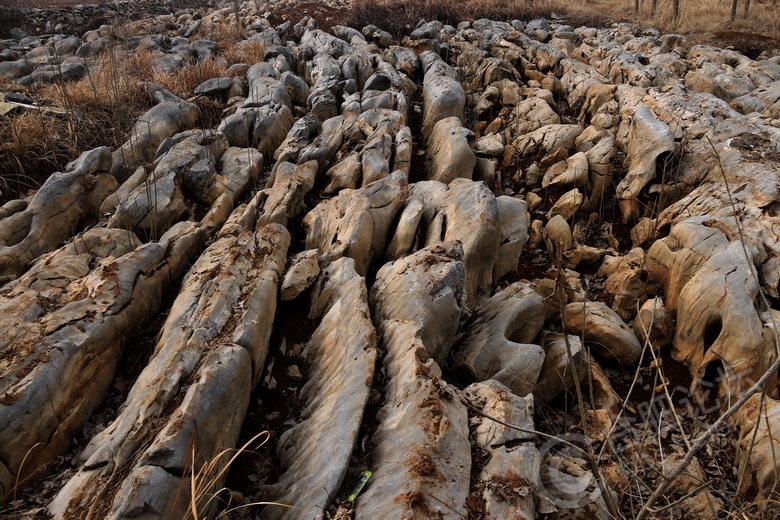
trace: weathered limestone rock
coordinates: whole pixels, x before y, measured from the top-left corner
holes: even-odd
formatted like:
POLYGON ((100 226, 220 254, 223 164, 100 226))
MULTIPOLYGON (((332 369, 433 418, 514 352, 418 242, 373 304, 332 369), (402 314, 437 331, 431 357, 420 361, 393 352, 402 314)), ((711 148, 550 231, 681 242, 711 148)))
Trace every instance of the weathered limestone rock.
POLYGON ((411 165, 413 150, 413 139, 411 130, 408 126, 402 128, 396 133, 395 140, 395 152, 393 162, 393 171, 399 170, 404 172, 408 177, 411 172, 411 165))
POLYGON ((0 75, 3 79, 12 80, 20 78, 29 74, 33 70, 31 64, 25 59, 21 59, 17 60, 0 62, 0 75))
POLYGON ((396 69, 410 77, 415 77, 419 75, 420 64, 417 53, 413 50, 409 48, 400 46, 391 46, 384 54, 385 59, 396 68, 396 69))
POLYGON ((425 214, 425 204, 421 197, 413 197, 408 199, 406 204, 400 215, 397 223, 395 232, 387 249, 386 253, 386 257, 391 260, 396 260, 418 249, 418 243, 423 240, 418 235, 418 229, 425 214))
POLYGON ((539 478, 540 486, 549 506, 557 503, 569 513, 565 516, 574 519, 583 518, 599 520, 607 520, 611 517, 606 507, 604 498, 592 473, 588 468, 587 462, 581 457, 565 451, 560 452, 554 447, 542 455, 539 478))
POLYGON ((448 117, 438 121, 431 130, 429 138, 428 157, 429 165, 428 180, 433 180, 448 184, 455 179, 460 178, 471 179, 476 162, 476 156, 469 141, 475 138, 471 131, 463 127, 460 120, 456 117, 448 117))
POLYGON ((25 272, 30 263, 41 255, 51 251, 68 238, 81 226, 85 218, 99 219, 99 209, 104 199, 119 187, 116 180, 106 172, 111 166, 110 152, 105 146, 85 152, 76 160, 66 165, 65 172, 52 174, 44 184, 26 204, 24 208, 7 214, 0 222, 0 283, 13 279, 25 272))
POLYGON ((519 158, 537 156, 556 153, 560 150, 569 150, 573 148, 577 137, 582 133, 583 129, 580 125, 554 124, 550 124, 526 134, 517 137, 512 144, 519 158))
POLYGON ((24 86, 31 86, 36 84, 53 83, 61 83, 78 80, 87 72, 86 62, 83 58, 75 56, 71 56, 55 63, 49 63, 38 66, 27 76, 19 78, 16 82, 24 86))
MULTIPOLYGON (((199 472, 226 447, 235 445, 248 404, 250 391, 259 379, 267 353, 278 287, 290 239, 287 231, 277 224, 250 231, 222 237, 209 247, 188 272, 163 328, 152 358, 129 393, 123 410, 111 425, 94 437, 81 456, 84 465, 59 493, 48 509, 57 518, 64 518, 98 508, 109 518, 128 518, 144 511, 151 518, 165 518, 171 514, 181 516, 190 506, 190 487, 182 482, 190 470, 199 472), (120 486, 112 486, 110 476, 118 472, 125 475, 120 486), (197 456, 191 461, 192 444, 197 456), (242 309, 237 317, 234 309, 242 309)), ((223 475, 199 497, 201 510, 222 485, 223 475)), ((204 478, 214 478, 228 460, 228 454, 204 478)))
MULTIPOLYGON (((589 97, 588 94, 595 85, 610 83, 596 68, 589 64, 573 59, 565 59, 560 62, 564 73, 561 77, 561 81, 563 88, 567 94, 567 100, 569 105, 575 112, 579 112, 584 108, 587 113, 589 108, 586 104, 587 100, 593 98, 593 93, 589 97)), ((593 103, 591 100, 591 107, 593 103)))
POLYGON ((498 163, 498 159, 490 158, 478 157, 474 171, 473 180, 483 182, 488 186, 497 194, 498 190, 497 181, 500 181, 500 172, 497 173, 498 163))
POLYGON ((242 105, 243 108, 260 107, 272 104, 280 105, 284 105, 291 109, 292 101, 288 91, 284 83, 280 81, 281 75, 269 62, 258 62, 248 69, 246 74, 248 83, 248 94, 247 98, 242 105))
POLYGON ((299 157, 300 152, 306 148, 316 136, 318 131, 321 127, 320 123, 316 119, 313 115, 309 114, 297 120, 290 129, 285 139, 278 147, 273 156, 275 160, 280 161, 297 162, 299 157))
POLYGON ((220 124, 217 130, 224 134, 231 146, 246 147, 250 146, 255 148, 267 157, 271 157, 282 143, 295 122, 293 116, 287 105, 279 103, 270 103, 259 107, 239 108, 236 113, 226 118, 220 124))
MULTIPOLYGON (((686 469, 674 482, 670 487, 670 492, 684 496, 693 494, 681 502, 680 508, 686 516, 710 520, 715 520, 724 507, 723 501, 708 489, 699 489, 707 477, 699 461, 694 459, 686 469)), ((680 463, 684 456, 679 452, 673 451, 661 463, 664 473, 668 473, 680 463)))
POLYGON ((376 356, 376 334, 370 318, 365 281, 354 269, 354 260, 342 257, 325 269, 316 287, 312 310, 314 314, 325 314, 302 355, 309 365, 308 380, 301 391, 301 398, 305 403, 302 415, 305 419, 282 434, 277 448, 284 472, 278 482, 266 489, 265 498, 297 508, 271 507, 264 509, 263 518, 313 518, 324 513, 343 481, 357 437, 373 378, 376 356))
POLYGON ((362 32, 354 28, 342 25, 335 25, 329 30, 333 35, 349 43, 353 41, 355 37, 356 38, 365 42, 365 38, 362 32))
POLYGON ((703 264, 717 251, 724 249, 728 243, 726 236, 717 228, 706 226, 707 218, 700 217, 683 222, 673 227, 666 238, 654 242, 646 256, 646 262, 649 279, 654 282, 663 284, 666 305, 673 313, 677 311, 680 294, 682 290, 703 264))
POLYGON ((365 143, 361 156, 362 181, 361 186, 366 186, 376 181, 387 177, 390 173, 390 165, 389 165, 392 149, 393 138, 388 134, 384 133, 379 135, 372 136, 372 139, 365 143))
POLYGON ((674 334, 674 321, 669 310, 665 307, 663 299, 658 297, 645 301, 634 319, 632 326, 639 339, 643 344, 648 340, 651 347, 657 349, 670 343, 674 334))
POLYGON ((527 431, 512 429, 481 415, 473 413, 470 420, 477 442, 489 451, 491 457, 478 478, 484 483, 485 517, 529 520, 535 518, 536 506, 536 490, 540 469, 540 454, 532 442, 526 442, 510 448, 505 444, 525 440, 533 440, 533 395, 522 398, 511 393, 508 388, 494 380, 489 380, 482 383, 474 383, 465 389, 464 396, 473 407, 492 417, 505 423, 514 425, 527 431))
POLYGON ((735 415, 735 419, 739 427, 737 460, 744 472, 744 476, 740 482, 740 492, 751 495, 756 494, 757 499, 769 496, 777 486, 780 473, 779 463, 776 454, 780 449, 780 442, 775 433, 780 426, 780 407, 777 400, 767 396, 763 397, 764 403, 762 408, 762 396, 757 394, 751 397, 735 415))
POLYGON ((354 189, 358 188, 363 175, 359 152, 352 152, 343 159, 331 167, 327 172, 327 176, 330 180, 329 184, 325 187, 324 193, 331 194, 345 188, 354 189))
POLYGON ((491 157, 497 157, 502 155, 504 151, 504 140, 502 134, 491 133, 483 136, 478 139, 475 148, 474 146, 475 153, 491 157))
POLYGON ((564 391, 573 387, 575 383, 582 381, 587 372, 588 358, 579 337, 560 333, 542 332, 538 340, 544 351, 544 362, 537 381, 533 391, 534 396, 544 402, 552 400, 564 391))
POLYGON ((489 57, 479 61, 474 71, 474 79, 470 84, 481 88, 502 81, 506 81, 521 82, 521 76, 516 67, 506 59, 494 57, 489 57))
POLYGON ((428 354, 430 348, 421 337, 432 333, 415 321, 385 320, 381 327, 382 346, 387 352, 384 361, 384 371, 387 378, 385 404, 377 415, 380 423, 374 437, 375 448, 372 454, 372 466, 376 468, 364 492, 357 500, 355 519, 420 517, 425 518, 460 519, 466 516, 466 499, 469 493, 470 455, 467 412, 449 385, 441 379, 441 369, 428 354))
POLYGON ((319 250, 315 249, 311 249, 297 254, 290 259, 289 263, 290 265, 285 274, 282 282, 280 296, 281 300, 290 300, 294 299, 311 286, 320 274, 320 269, 318 264, 319 250))
POLYGON ((531 520, 537 517, 537 490, 541 468, 541 457, 538 449, 532 443, 528 442, 516 447, 501 446, 491 450, 491 458, 485 466, 479 477, 481 481, 486 482, 483 494, 485 501, 485 517, 489 518, 513 520, 531 520))
MULTIPOLYGON (((337 97, 341 89, 341 82, 343 78, 341 68, 334 57, 344 53, 338 50, 336 54, 327 53, 322 47, 314 47, 317 53, 312 61, 311 78, 312 87, 307 102, 308 111, 319 121, 324 121, 337 115, 339 111, 337 97)), ((326 33, 318 30, 307 32, 301 40, 302 45, 307 36, 318 33, 312 37, 323 39, 326 33)), ((332 45, 335 49, 345 42, 328 35, 327 45, 332 45)))
POLYGON ((255 116, 258 110, 254 108, 245 109, 240 107, 235 113, 223 119, 217 128, 218 131, 224 134, 231 146, 237 146, 246 147, 252 144, 253 139, 252 132, 255 122, 255 116))
MULTIPOLYGON (((541 42, 544 38, 538 38, 540 41, 533 41, 528 45, 527 50, 530 60, 535 63, 539 70, 544 72, 556 68, 560 62, 566 58, 566 54, 552 46, 541 42)), ((528 27, 525 32, 528 34, 528 27)))
POLYGON ((309 85, 301 78, 288 71, 281 74, 280 80, 286 87, 293 105, 300 106, 305 106, 310 93, 309 85))
POLYGON ((584 122, 589 119, 592 123, 602 107, 614 99, 616 86, 611 84, 596 83, 592 83, 585 93, 585 99, 580 112, 579 120, 584 122))
POLYGON ((343 256, 348 256, 355 259, 357 273, 365 275, 372 261, 380 256, 384 250, 390 228, 398 212, 406 200, 408 193, 408 182, 404 172, 394 172, 390 176, 357 190, 343 190, 335 197, 321 203, 306 215, 303 220, 303 226, 306 231, 306 249, 320 249, 322 255, 321 259, 326 264, 343 256))
POLYGON ((203 82, 196 87, 193 92, 197 95, 205 95, 220 96, 227 92, 233 84, 233 78, 229 77, 218 77, 214 78, 211 78, 203 82))
POLYGON ((209 188, 208 198, 215 198, 209 210, 199 224, 210 233, 216 231, 225 223, 233 210, 236 202, 242 194, 256 183, 260 176, 263 166, 263 157, 257 150, 237 147, 229 147, 221 156, 218 162, 218 172, 209 188))
POLYGON ((311 19, 313 24, 301 37, 300 44, 311 48, 314 52, 318 52, 329 55, 333 57, 337 57, 348 53, 349 47, 346 42, 319 29, 316 29, 317 25, 316 20, 311 19))
POLYGON ((584 337, 585 341, 591 343, 592 352, 598 356, 610 362, 617 362, 625 368, 630 367, 638 360, 641 354, 642 347, 637 337, 618 315, 602 302, 575 302, 568 304, 565 308, 565 331, 578 336, 584 337))
POLYGON ((304 209, 304 198, 314 186, 318 170, 318 163, 315 159, 299 164, 294 164, 283 161, 277 162, 269 179, 267 188, 258 193, 257 197, 264 198, 262 214, 259 220, 262 224, 275 222, 286 226, 289 219, 299 215, 304 209))
POLYGON ((543 238, 549 257, 553 263, 557 262, 562 256, 563 252, 571 249, 573 242, 571 229, 563 216, 559 215, 554 215, 544 227, 543 238))
POLYGON ((685 364, 696 380, 718 384, 718 391, 738 395, 751 386, 773 362, 776 356, 772 328, 758 313, 755 302, 758 296, 759 286, 739 240, 730 240, 717 228, 719 222, 700 217, 686 220, 672 227, 669 236, 654 243, 647 254, 647 264, 650 281, 662 284, 668 308, 676 313, 677 326, 672 344, 675 359, 685 364))
POLYGON ((200 111, 197 105, 187 102, 156 86, 147 86, 157 104, 138 119, 130 133, 128 140, 118 149, 113 154, 111 172, 121 183, 139 167, 153 161, 158 147, 163 141, 179 132, 194 127, 200 115, 200 111))
POLYGON ((637 197, 642 189, 656 176, 656 163, 661 155, 674 152, 676 148, 673 133, 668 126, 657 118, 649 108, 643 107, 635 111, 633 115, 628 140, 625 144, 628 164, 628 172, 625 177, 618 185, 616 193, 620 203, 624 222, 632 221, 639 217, 639 204, 637 197))
MULTIPOLYGON (((523 94, 523 90, 518 83, 505 80, 498 83, 497 86, 500 86, 500 96, 499 100, 502 105, 509 106, 516 106, 522 103, 524 98, 523 94)), ((542 100, 542 97, 538 98, 542 100)))
POLYGON ((429 356, 438 362, 444 363, 453 344, 465 302, 465 270, 462 246, 454 242, 446 242, 439 245, 431 246, 383 266, 379 271, 371 294, 376 321, 395 320, 412 321, 420 326, 419 334, 429 356))
POLYGON ((320 133, 310 143, 300 150, 297 160, 299 164, 305 162, 316 160, 320 166, 319 171, 325 171, 330 161, 335 155, 341 146, 347 129, 353 127, 354 118, 345 108, 345 115, 336 116, 326 119, 319 125, 320 133))
POLYGON ((582 187, 586 185, 588 181, 589 165, 587 155, 582 152, 578 152, 565 160, 549 168, 545 174, 542 183, 542 187, 545 188, 552 185, 582 187))
POLYGON ((510 136, 521 136, 539 129, 548 125, 557 125, 561 123, 560 118, 545 100, 537 97, 530 97, 520 102, 512 111, 511 116, 512 125, 507 129, 514 132, 510 136))
POLYGON ((578 245, 569 251, 564 253, 564 257, 563 266, 570 269, 574 269, 582 263, 591 264, 596 264, 603 260, 605 256, 612 254, 616 254, 615 250, 611 248, 606 249, 602 249, 590 246, 586 246, 578 245))
POLYGON ((577 188, 575 188, 563 194, 547 213, 547 218, 551 219, 556 216, 560 216, 566 220, 572 219, 582 205, 584 200, 584 197, 577 188))
POLYGON ((479 118, 486 113, 490 114, 496 103, 499 100, 500 92, 496 86, 490 85, 485 88, 482 92, 473 110, 474 115, 479 118))
POLYGON ((370 77, 366 83, 366 90, 362 93, 360 102, 361 110, 364 111, 375 108, 392 109, 396 107, 398 100, 398 94, 390 89, 392 85, 392 81, 389 75, 382 72, 377 72, 370 77))
MULTIPOLYGON (((394 108, 372 108, 360 113, 360 106, 356 100, 350 100, 345 103, 342 115, 333 117, 323 122, 320 135, 300 151, 297 159, 299 163, 305 160, 316 159, 320 165, 320 172, 326 171, 331 180, 326 189, 326 193, 333 193, 340 189, 364 187, 389 175, 394 162, 401 166, 403 172, 408 172, 411 159, 411 131, 405 126, 403 114, 394 108), (334 164, 327 170, 332 160, 334 164)), ((396 96, 400 99, 404 96, 400 93, 396 96)))
POLYGON ((588 211, 593 211, 598 210, 604 197, 608 197, 612 189, 613 181, 613 160, 617 152, 615 145, 615 139, 611 136, 604 136, 590 149, 586 153, 589 168, 587 198, 581 209, 588 211))
POLYGON ((420 22, 410 35, 410 39, 428 39, 435 40, 439 38, 439 35, 443 28, 443 23, 437 19, 429 22, 420 22))
POLYGON ((504 289, 491 298, 484 300, 476 307, 474 320, 467 328, 461 344, 454 358, 456 365, 473 373, 479 381, 493 379, 507 386, 514 394, 525 396, 533 392, 544 362, 544 350, 540 346, 531 343, 541 330, 544 322, 544 300, 528 282, 517 282, 504 289))
POLYGON ((189 490, 180 492, 189 480, 188 476, 179 477, 179 473, 185 473, 189 467, 199 475, 196 485, 199 498, 195 500, 200 511, 213 517, 217 508, 211 501, 219 492, 226 476, 222 473, 230 454, 224 452, 223 447, 235 445, 248 401, 248 392, 251 387, 246 349, 236 346, 220 346, 208 354, 197 374, 198 379, 189 387, 180 405, 131 473, 126 477, 117 493, 108 518, 124 518, 136 516, 142 512, 151 513, 153 518, 185 515, 193 508, 189 490), (199 442, 200 454, 193 463, 187 449, 191 447, 199 442), (229 402, 235 406, 224 407, 229 402))
MULTIPOLYGON (((532 431, 531 403, 553 399, 578 380, 594 403, 584 419, 599 443, 622 404, 608 379, 635 362, 638 344, 657 349, 671 342, 674 356, 688 363, 698 389, 716 382, 719 402, 733 401, 776 357, 773 329, 758 287, 776 300, 780 291, 777 172, 780 60, 753 61, 730 50, 679 47, 681 38, 621 25, 603 29, 571 28, 556 21, 421 23, 401 48, 380 28, 334 28, 337 37, 318 31, 315 19, 272 26, 258 2, 247 2, 237 20, 229 7, 204 15, 188 9, 143 23, 187 36, 131 38, 126 43, 155 53, 162 71, 217 55, 215 42, 187 40, 199 26, 240 23, 249 39, 237 45, 247 52, 265 44, 262 63, 234 65, 227 76, 196 89, 232 99, 217 141, 186 147, 189 104, 151 85, 156 102, 181 110, 178 119, 164 110, 156 124, 140 123, 123 149, 135 160, 94 171, 106 185, 72 182, 86 193, 41 230, 63 229, 38 256, 8 255, 21 269, 0 278, 6 336, 19 340, 0 347, 0 382, 50 364, 65 375, 48 376, 54 399, 0 389, 0 419, 17 399, 39 400, 0 424, 0 484, 12 486, 27 437, 56 445, 32 464, 41 467, 83 427, 87 411, 67 408, 82 396, 91 410, 105 393, 119 348, 113 344, 66 367, 55 344, 14 357, 45 329, 69 355, 86 333, 119 343, 155 312, 160 293, 178 282, 164 259, 116 273, 103 265, 150 248, 142 242, 170 228, 195 234, 191 254, 176 263, 181 272, 208 239, 223 248, 201 259, 181 294, 193 295, 190 279, 201 285, 199 304, 175 309, 164 333, 180 350, 161 344, 110 428, 94 438, 79 469, 48 510, 62 518, 178 518, 186 515, 189 477, 222 447, 231 448, 262 362, 254 357, 266 341, 238 343, 233 326, 270 329, 271 309, 239 300, 260 267, 243 236, 260 221, 290 225, 312 249, 291 259, 281 253, 262 293, 273 300, 283 260, 289 261, 280 297, 315 299, 310 318, 325 316, 302 361, 287 370, 290 381, 302 382, 303 413, 286 420, 278 447, 281 472, 271 471, 264 500, 278 500, 300 509, 268 508, 260 515, 290 518, 324 516, 331 501, 345 492, 344 473, 353 474, 366 447, 372 448, 374 474, 357 505, 357 518, 461 518, 473 514, 472 493, 487 518, 526 518, 557 514, 546 497, 571 506, 558 517, 607 518, 585 461, 549 445, 475 413, 468 418, 481 470, 470 475, 462 396, 441 380, 441 363, 462 366, 461 352, 479 342, 476 364, 526 396, 521 399, 494 379, 480 385, 490 397, 470 403, 483 412, 532 431), (380 268, 370 310, 382 336, 383 377, 390 378, 375 438, 356 439, 371 381, 375 351, 364 278, 380 268), (613 211, 614 170, 625 174, 617 198, 636 225, 630 234, 636 249, 627 252, 605 222, 613 211), (535 275, 549 264, 545 277, 533 281, 533 312, 515 318, 515 299, 498 306, 506 282, 535 275), (227 315, 225 326, 203 326, 199 337, 172 328, 183 321, 205 324, 227 315), (132 306, 135 325, 107 323, 108 308, 121 312, 132 306), (112 293, 113 284, 132 287, 155 275, 146 292, 112 293), (265 156, 277 161, 265 186, 256 186, 265 156), (585 355, 580 336, 605 360, 605 371, 585 355), (261 191, 231 214, 234 204, 250 186, 261 191), (590 296, 613 301, 616 315, 600 304, 582 303, 590 296), (436 181, 419 181, 424 155, 436 181), (26 279, 26 305, 18 294, 3 302, 26 279), (137 211, 139 220, 105 229, 137 211), (541 319, 557 331, 534 334, 541 319), (97 222, 96 229, 67 242, 74 233, 97 222), (517 353, 521 346, 537 356, 529 362, 517 353), (545 217, 553 198, 571 189, 545 217), (423 118, 424 136, 412 135, 413 129, 423 118), (462 84, 471 92, 467 112, 462 84), (50 251, 65 243, 70 254, 50 251), (598 276, 607 276, 605 297, 598 276), (422 105, 415 89, 422 80, 422 105), (154 180, 167 167, 169 178, 154 180)), ((768 398, 769 410, 758 412, 755 400, 738 415, 745 493, 767 498, 776 481, 776 402, 768 398)), ((0 245, 7 247, 36 234, 31 219, 49 209, 32 197, 0 206, 0 245)), ((49 49, 74 45, 50 35, 20 43, 0 42, 0 71, 29 73, 49 49)), ((688 515, 707 517, 712 496, 705 491, 678 503, 688 515)), ((694 464, 672 493, 693 491, 705 474, 694 464)), ((614 463, 603 471, 613 489, 627 490, 628 477, 614 463)), ((652 462, 658 446, 651 441, 631 454, 652 462)), ((297 341, 284 355, 298 355, 304 342, 297 341)), ((23 383, 41 393, 39 378, 23 383)), ((200 502, 201 517, 216 513, 200 502)), ((666 461, 678 456, 664 445, 666 461)))
POLYGON ((370 41, 373 41, 381 47, 387 48, 392 46, 394 40, 391 34, 383 30, 372 24, 363 27, 362 32, 370 41))
POLYGON ((587 391, 592 392, 595 409, 602 409, 607 411, 610 416, 610 420, 614 420, 617 416, 623 403, 622 398, 613 390, 610 379, 599 364, 591 357, 589 362, 590 364, 587 382, 589 387, 587 391))
POLYGON ((741 72, 733 71, 727 71, 712 78, 715 85, 715 89, 718 96, 727 102, 731 102, 734 99, 748 94, 756 89, 756 85, 751 79, 741 72))
POLYGON ((647 299, 647 272, 644 265, 645 255, 641 248, 634 248, 623 257, 606 256, 596 276, 606 276, 605 290, 614 297, 612 308, 623 320, 629 321, 635 317, 640 307, 647 299))
POLYGON ((777 117, 780 113, 780 81, 776 81, 768 85, 754 90, 748 94, 740 96, 730 102, 730 106, 741 113, 746 115, 752 112, 759 112, 770 117, 777 117))
POLYGON ((475 427, 477 443, 486 448, 497 447, 516 440, 529 440, 535 437, 530 431, 534 430, 533 416, 534 402, 532 395, 520 397, 512 393, 510 389, 496 380, 488 380, 471 384, 463 392, 465 399, 473 406, 493 418, 529 431, 522 431, 514 429, 480 415, 474 416, 470 422, 471 426, 475 427))
POLYGON ((543 297, 545 304, 546 321, 554 320, 556 322, 560 321, 561 311, 562 306, 572 302, 581 302, 586 301, 587 295, 583 287, 579 273, 570 269, 563 269, 559 270, 553 266, 545 274, 545 278, 535 279, 533 281, 536 291, 543 297))
MULTIPOLYGON (((400 242, 414 245, 414 232, 409 224, 419 225, 417 232, 421 246, 437 244, 446 241, 459 240, 463 246, 467 285, 467 301, 469 305, 475 303, 479 297, 488 293, 492 282, 492 271, 499 253, 498 209, 495 196, 484 183, 458 179, 446 186, 436 181, 419 182, 412 185, 409 204, 402 214, 397 234, 391 243, 391 247, 397 247, 400 242), (422 202, 424 210, 417 204, 415 200, 422 202)), ((407 254, 408 251, 395 249, 394 255, 407 254)))
POLYGON ((462 121, 465 102, 465 93, 461 85, 456 72, 434 52, 426 51, 418 56, 424 72, 423 89, 424 104, 423 109, 423 125, 422 132, 424 141, 427 142, 431 135, 436 124, 443 119, 454 116, 462 121))
POLYGON ((166 143, 173 144, 162 157, 147 178, 118 203, 114 215, 110 217, 107 223, 108 227, 135 231, 153 237, 162 233, 183 216, 188 208, 188 197, 210 204, 214 198, 211 188, 216 180, 216 162, 228 147, 228 143, 221 133, 194 131, 179 134, 166 143))
POLYGON ((526 202, 522 199, 506 196, 501 196, 496 198, 498 213, 498 228, 500 243, 498 257, 493 267, 492 278, 494 284, 498 283, 505 275, 516 270, 522 250, 528 240, 528 232, 530 217, 526 202))
MULTIPOLYGON (((69 446, 71 438, 102 401, 111 383, 125 341, 158 311, 163 292, 180 276, 205 239, 204 233, 192 223, 186 221, 171 228, 158 242, 141 245, 133 234, 125 230, 93 228, 67 245, 39 260, 28 273, 5 287, 0 298, 3 319, 2 335, 5 340, 0 363, 0 461, 10 474, 26 478, 69 446)), ((5 491, 10 491, 13 481, 0 482, 5 491)))

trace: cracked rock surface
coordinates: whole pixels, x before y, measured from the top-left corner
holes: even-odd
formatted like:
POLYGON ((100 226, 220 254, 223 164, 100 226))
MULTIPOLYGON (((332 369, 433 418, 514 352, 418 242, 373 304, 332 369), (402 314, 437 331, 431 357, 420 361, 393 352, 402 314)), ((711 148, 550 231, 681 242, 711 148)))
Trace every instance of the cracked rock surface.
MULTIPOLYGON (((570 27, 561 20, 422 22, 400 41, 378 26, 319 25, 314 18, 279 20, 253 2, 240 2, 241 48, 262 46, 263 52, 180 97, 152 83, 142 85, 150 101, 118 149, 88 149, 29 196, 0 206, 0 490, 9 510, 29 518, 94 519, 214 517, 243 518, 603 518, 630 511, 683 457, 692 440, 760 378, 777 359, 780 282, 780 122, 780 57, 749 58, 736 51, 686 43, 683 36, 655 34, 623 23, 606 28, 570 27), (588 444, 598 453, 598 472, 587 461, 588 444)), ((751 397, 664 498, 676 517, 713 518, 733 500, 775 499, 780 408, 776 374, 771 374, 763 395, 751 397)), ((19 83, 74 80, 110 40, 100 32, 0 41, 0 75, 19 83), (55 48, 67 74, 53 79, 42 55, 55 48)), ((177 32, 173 37, 123 38, 128 49, 154 48, 157 66, 181 74, 189 64, 226 57, 207 31, 236 24, 232 5, 153 17, 140 25, 177 32)))

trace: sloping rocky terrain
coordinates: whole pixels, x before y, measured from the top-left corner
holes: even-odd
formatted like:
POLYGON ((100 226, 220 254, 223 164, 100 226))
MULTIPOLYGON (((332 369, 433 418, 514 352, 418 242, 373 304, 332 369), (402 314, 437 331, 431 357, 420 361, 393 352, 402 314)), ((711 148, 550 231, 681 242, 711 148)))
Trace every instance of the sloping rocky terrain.
MULTIPOLYGON (((230 66, 226 75, 201 83, 186 100, 151 82, 141 85, 150 103, 120 147, 87 149, 33 193, 0 206, 0 473, 3 514, 27 518, 459 518, 714 518, 751 510, 752 502, 775 498, 779 469, 778 320, 780 302, 780 53, 768 51, 753 60, 737 51, 687 43, 685 37, 622 24, 593 29, 544 20, 422 22, 402 40, 376 26, 319 25, 313 17, 285 21, 253 1, 239 6, 244 42, 263 44, 262 60, 230 66), (211 99, 223 110, 214 125, 203 126, 201 99, 211 99)), ((187 9, 145 20, 149 34, 118 38, 108 24, 75 36, 48 34, 0 40, 0 75, 21 85, 78 80, 112 44, 155 53, 155 67, 175 72, 191 62, 221 58, 209 30, 237 22, 230 7, 187 9)), ((7 95, 5 103, 32 110, 35 102, 7 95)))

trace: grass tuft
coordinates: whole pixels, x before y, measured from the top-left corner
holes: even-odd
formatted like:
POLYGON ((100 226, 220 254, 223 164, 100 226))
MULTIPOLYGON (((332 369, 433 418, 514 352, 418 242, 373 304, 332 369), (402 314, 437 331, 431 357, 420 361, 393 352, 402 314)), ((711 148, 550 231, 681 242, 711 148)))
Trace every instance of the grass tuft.
POLYGON ((639 11, 634 13, 634 2, 623 0, 580 0, 576 2, 567 2, 563 0, 478 0, 458 3, 447 0, 426 0, 410 3, 402 3, 397 0, 354 0, 347 24, 359 28, 373 24, 398 36, 409 34, 420 21, 437 20, 454 26, 461 21, 483 18, 506 20, 517 19, 526 21, 537 18, 550 18, 554 14, 562 18, 563 22, 576 27, 580 25, 607 26, 615 22, 633 22, 658 29, 664 32, 679 32, 687 34, 696 34, 728 31, 748 33, 754 35, 780 35, 780 20, 778 3, 773 0, 752 1, 748 14, 744 14, 744 1, 740 2, 737 19, 730 23, 730 3, 720 0, 680 1, 679 14, 675 19, 671 1, 656 1, 656 10, 652 13, 652 1, 639 1, 639 11))

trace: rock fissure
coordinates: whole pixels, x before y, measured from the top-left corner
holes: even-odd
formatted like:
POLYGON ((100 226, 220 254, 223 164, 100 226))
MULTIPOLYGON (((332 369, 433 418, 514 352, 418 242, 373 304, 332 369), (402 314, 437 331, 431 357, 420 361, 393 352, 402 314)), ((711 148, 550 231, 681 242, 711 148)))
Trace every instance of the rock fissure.
MULTIPOLYGON (((286 21, 260 11, 258 2, 239 2, 237 7, 189 8, 129 23, 126 36, 108 25, 74 36, 51 34, 0 40, 0 73, 32 95, 48 80, 68 89, 114 42, 174 77, 215 65, 219 71, 180 95, 150 82, 140 85, 154 105, 136 119, 124 144, 85 151, 31 195, 0 207, 0 490, 8 496, 18 476, 32 480, 62 455, 73 465, 37 498, 38 514, 62 518, 183 518, 195 508, 202 517, 248 518, 251 502, 278 502, 295 508, 268 505, 258 514, 270 518, 540 518, 606 518, 607 502, 635 512, 643 500, 626 492, 641 482, 652 488, 702 424, 750 386, 776 359, 775 312, 755 303, 760 289, 776 299, 780 270, 776 181, 780 60, 768 54, 758 59, 619 23, 607 28, 571 27, 561 20, 422 22, 400 41, 373 24, 360 30, 307 17, 286 21), (604 455, 598 476, 569 442, 582 445, 581 434, 620 447, 604 455), (120 365, 136 346, 135 333, 151 322, 136 376, 127 379, 120 365), (655 402, 678 378, 701 403, 655 402), (232 450, 267 429, 267 443, 232 456, 232 450), (583 410, 571 403, 578 383, 587 399, 583 410), (359 495, 349 497, 366 470, 372 472, 359 495), (47 69, 53 50, 63 61, 58 71, 47 69), (656 355, 639 365, 645 341, 656 355), (629 387, 634 388, 620 420, 617 413, 629 387), (237 23, 243 31, 217 39, 237 23), (535 438, 537 427, 554 437, 535 438)), ((671 502, 707 480, 712 486, 673 505, 674 515, 710 518, 722 499, 773 498, 778 466, 771 430, 780 417, 774 377, 762 411, 748 405, 730 420, 736 434, 719 437, 672 489, 671 502), (720 472, 728 458, 745 476, 740 489, 720 472)), ((108 16, 121 2, 109 8, 75 7, 74 12, 108 16)))

